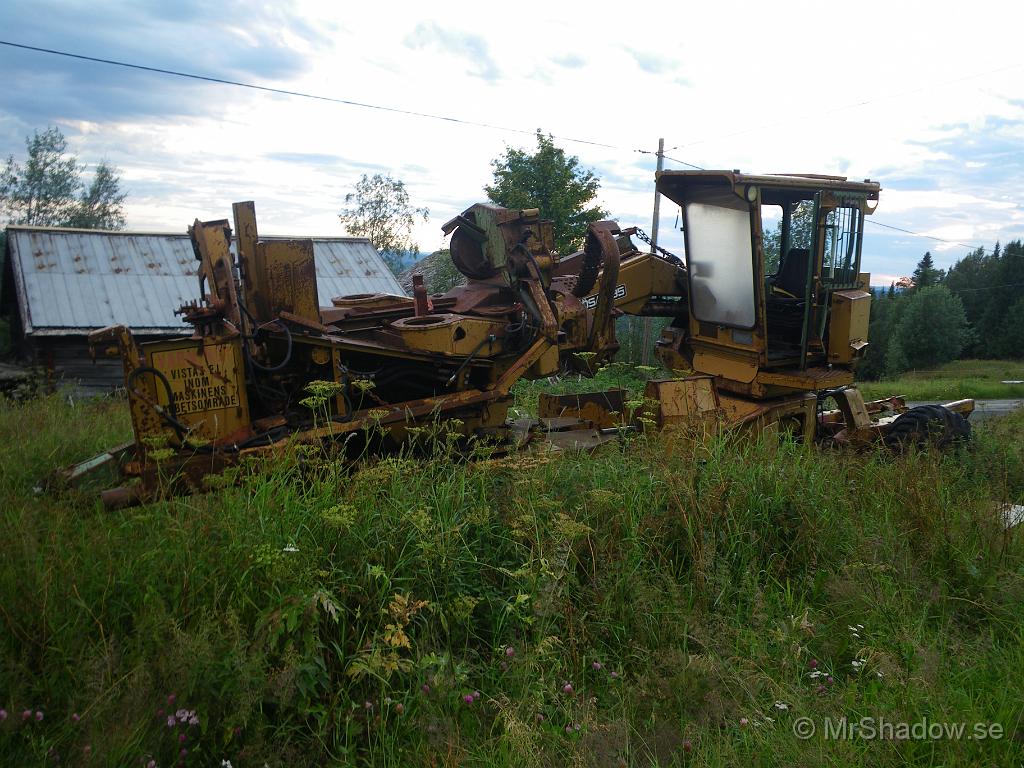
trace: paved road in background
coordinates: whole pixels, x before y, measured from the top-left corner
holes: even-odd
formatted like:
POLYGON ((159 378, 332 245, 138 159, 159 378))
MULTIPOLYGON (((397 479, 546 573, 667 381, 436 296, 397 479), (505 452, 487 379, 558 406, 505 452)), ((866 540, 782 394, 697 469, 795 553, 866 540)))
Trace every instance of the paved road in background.
MULTIPOLYGON (((995 416, 1005 415, 1018 408, 1024 407, 1024 400, 1018 399, 995 399, 991 400, 975 400, 976 407, 970 418, 971 423, 976 423, 995 416)), ((908 400, 907 405, 911 407, 927 404, 926 402, 909 402, 908 400)))

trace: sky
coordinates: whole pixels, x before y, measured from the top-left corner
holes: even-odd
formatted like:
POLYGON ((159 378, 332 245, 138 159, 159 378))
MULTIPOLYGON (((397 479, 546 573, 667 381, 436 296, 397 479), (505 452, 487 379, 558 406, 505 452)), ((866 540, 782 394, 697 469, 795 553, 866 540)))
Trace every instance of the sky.
MULTIPOLYGON (((254 199, 262 234, 345 235, 337 215, 361 174, 385 173, 404 181, 413 202, 431 213, 413 234, 424 252, 444 246, 441 224, 484 196, 494 160, 510 148, 532 148, 539 128, 602 180, 598 202, 623 225, 651 229, 656 144, 664 137, 668 170, 694 165, 756 173, 825 173, 879 181, 883 189, 874 221, 938 238, 929 240, 868 223, 862 264, 877 285, 910 273, 926 249, 945 268, 973 248, 1024 237, 1024 211, 1017 181, 1024 177, 1024 61, 1018 52, 1024 5, 1016 2, 700 3, 349 3, 282 0, 273 3, 140 0, 135 2, 7 0, 0 6, 0 40, 385 107, 374 109, 167 76, 0 46, 0 157, 24 158, 26 135, 56 125, 63 131, 73 152, 90 169, 103 160, 120 169, 129 229, 182 232, 191 221, 229 218, 231 202, 254 199), (438 120, 390 110, 425 113, 464 121, 438 120)), ((662 205, 661 245, 682 251, 674 205, 662 205)))

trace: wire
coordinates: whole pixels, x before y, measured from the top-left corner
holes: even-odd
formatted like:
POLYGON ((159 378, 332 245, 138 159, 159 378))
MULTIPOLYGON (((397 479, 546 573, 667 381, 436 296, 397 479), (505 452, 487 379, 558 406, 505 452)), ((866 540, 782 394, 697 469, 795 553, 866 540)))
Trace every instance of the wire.
POLYGON ((893 230, 919 237, 930 239, 940 242, 970 249, 983 251, 987 250, 983 246, 971 245, 956 241, 949 240, 913 231, 868 218, 866 221, 871 224, 893 230))
POLYGON ((678 159, 663 155, 665 159, 672 161, 691 168, 697 170, 707 170, 704 168, 678 159))
POLYGON ((1000 285, 986 286, 974 288, 966 288, 962 289, 954 288, 950 288, 951 291, 956 294, 968 292, 972 292, 990 290, 994 290, 1002 288, 1019 287, 1024 286, 1024 282, 1019 283, 1001 284, 1000 285))
MULTIPOLYGON (((183 78, 250 89, 254 90, 351 106, 466 125, 527 135, 535 135, 534 131, 463 119, 450 116, 422 112, 394 107, 260 85, 238 81, 127 62, 90 56, 7 41, 0 39, 0 45, 75 59, 183 78)), ((627 150, 628 148, 587 139, 552 135, 552 139, 613 149, 627 150)))
MULTIPOLYGON (((278 88, 222 78, 73 53, 65 51, 0 40, 0 45, 30 51, 159 74, 218 84, 227 85, 281 95, 296 97, 398 114, 526 135, 534 135, 534 131, 469 120, 455 117, 345 99, 304 92, 278 88)), ((983 248, 920 233, 868 219, 870 223, 907 234, 972 249, 983 248)), ((629 148, 593 140, 551 134, 553 138, 563 141, 625 151, 629 148)), ((661 153, 665 159, 696 170, 705 170, 705 168, 661 153)), ((869 104, 880 99, 876 99, 838 107, 830 111, 837 111, 869 104)), ((702 142, 701 140, 671 147, 669 151, 702 142)), ((635 149, 631 151, 642 154, 659 154, 652 150, 635 149)), ((991 71, 996 72, 1018 68, 1020 64, 991 71)), ((733 136, 759 129, 753 128, 726 135, 733 136)), ((966 80, 981 75, 971 75, 951 82, 966 80)), ((881 100, 895 97, 885 96, 881 100)))

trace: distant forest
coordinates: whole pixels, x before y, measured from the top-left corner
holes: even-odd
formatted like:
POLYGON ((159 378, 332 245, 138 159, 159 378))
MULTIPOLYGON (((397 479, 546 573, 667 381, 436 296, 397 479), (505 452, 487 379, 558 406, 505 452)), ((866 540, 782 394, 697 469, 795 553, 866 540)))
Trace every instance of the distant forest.
POLYGON ((998 243, 990 254, 979 248, 959 260, 947 271, 935 268, 931 253, 924 253, 909 283, 901 286, 892 285, 872 302, 868 353, 858 370, 859 378, 872 379, 896 376, 908 370, 925 370, 959 358, 1018 359, 1024 357, 1024 244, 1018 239, 1001 248, 998 243))

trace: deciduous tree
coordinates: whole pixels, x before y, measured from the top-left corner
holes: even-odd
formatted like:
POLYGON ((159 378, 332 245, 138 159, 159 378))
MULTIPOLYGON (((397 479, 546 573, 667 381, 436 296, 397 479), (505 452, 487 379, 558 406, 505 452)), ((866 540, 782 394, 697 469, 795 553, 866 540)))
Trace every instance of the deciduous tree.
POLYGON ((427 221, 429 214, 428 209, 413 206, 403 182, 388 175, 376 174, 368 177, 365 173, 355 187, 355 191, 347 194, 345 200, 346 208, 340 212, 339 217, 346 230, 353 235, 367 237, 396 275, 403 270, 403 257, 407 254, 414 256, 420 252, 412 236, 412 232, 417 220, 427 221))
POLYGON ((95 169, 92 181, 82 194, 74 214, 69 221, 70 226, 92 229, 120 230, 125 226, 125 217, 123 211, 123 204, 127 194, 121 191, 116 169, 102 161, 95 169))
POLYGON ((897 375, 907 369, 928 369, 956 359, 962 350, 966 336, 967 325, 962 302, 942 284, 919 289, 896 304, 892 330, 887 346, 886 375, 897 375))
POLYGON ((82 178, 83 168, 68 150, 66 139, 58 128, 52 127, 42 133, 36 132, 26 139, 27 157, 23 165, 10 155, 0 174, 0 208, 10 223, 40 226, 72 226, 86 228, 120 229, 124 227, 123 203, 126 197, 121 188, 117 170, 103 161, 97 166, 91 183, 86 187, 82 178))
POLYGON ((600 188, 599 178, 591 171, 581 168, 578 157, 568 155, 554 144, 551 136, 545 136, 539 129, 536 134, 537 148, 533 153, 523 149, 507 148, 504 155, 492 161, 493 183, 484 187, 489 199, 496 204, 513 209, 538 208, 542 216, 553 221, 556 249, 563 255, 582 247, 588 223, 608 217, 607 212, 593 203, 600 188))

